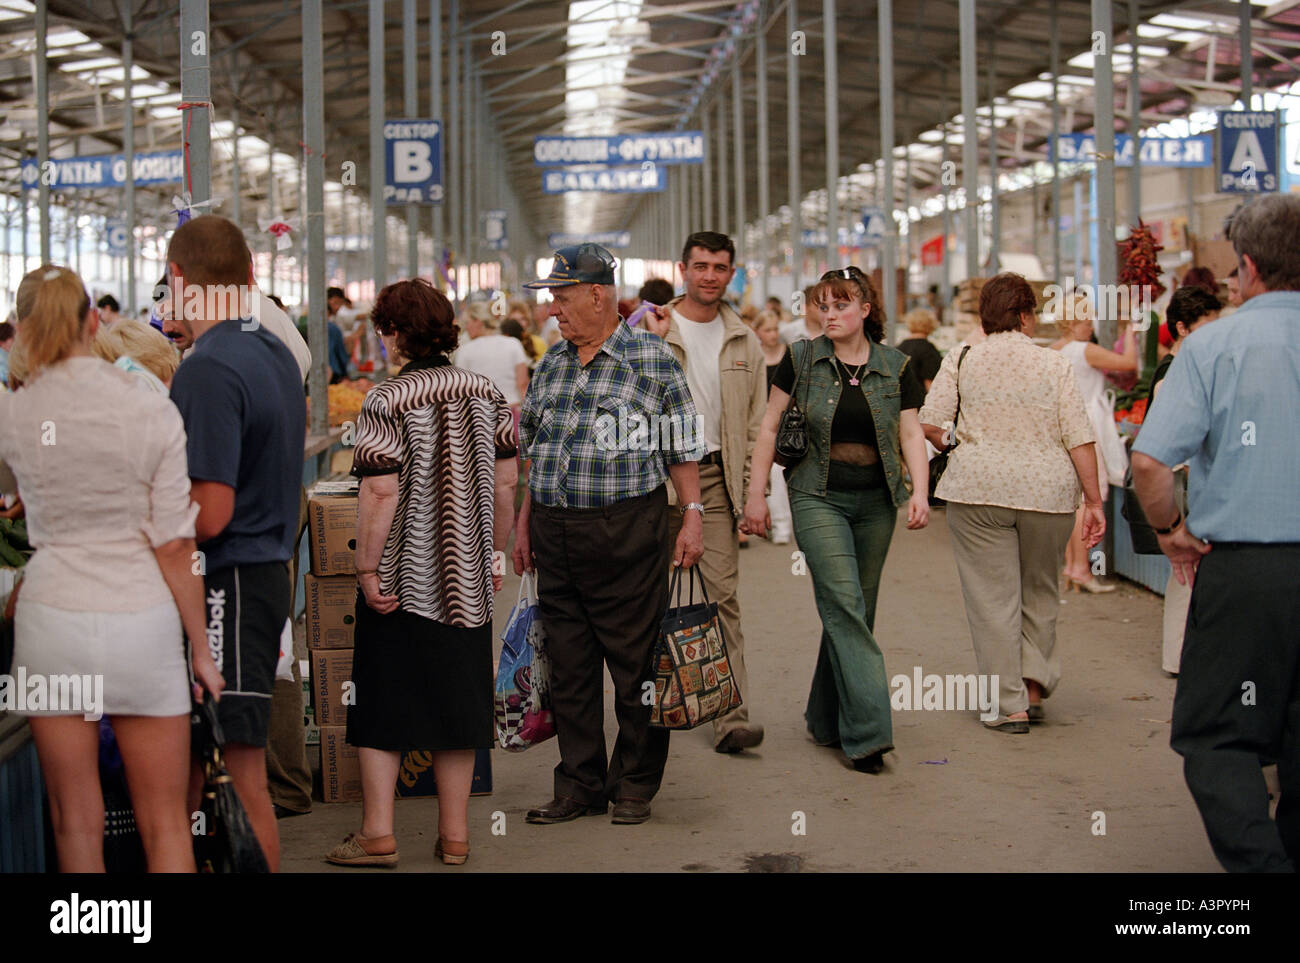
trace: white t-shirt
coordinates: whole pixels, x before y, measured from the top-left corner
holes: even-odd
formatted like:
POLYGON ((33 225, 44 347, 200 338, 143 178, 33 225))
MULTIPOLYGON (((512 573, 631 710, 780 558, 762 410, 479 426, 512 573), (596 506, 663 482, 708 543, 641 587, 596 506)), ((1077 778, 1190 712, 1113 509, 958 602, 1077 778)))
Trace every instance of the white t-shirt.
POLYGON ((519 339, 491 332, 458 347, 455 359, 456 365, 489 378, 495 383, 504 396, 508 405, 516 405, 522 402, 516 380, 517 365, 528 363, 527 356, 519 339))
POLYGON ((783 343, 788 345, 800 340, 810 339, 814 336, 808 334, 805 318, 799 317, 779 326, 779 335, 783 343))
POLYGON ((687 361, 685 368, 686 379, 698 414, 702 417, 706 447, 710 453, 721 449, 720 431, 721 401, 719 359, 724 339, 724 323, 720 315, 712 321, 703 323, 690 320, 675 310, 673 314, 685 349, 687 361))
POLYGON ((254 306, 253 318, 286 345, 292 354, 300 370, 303 379, 306 379, 311 366, 311 355, 309 347, 286 312, 281 309, 263 292, 258 289, 258 302, 254 306))

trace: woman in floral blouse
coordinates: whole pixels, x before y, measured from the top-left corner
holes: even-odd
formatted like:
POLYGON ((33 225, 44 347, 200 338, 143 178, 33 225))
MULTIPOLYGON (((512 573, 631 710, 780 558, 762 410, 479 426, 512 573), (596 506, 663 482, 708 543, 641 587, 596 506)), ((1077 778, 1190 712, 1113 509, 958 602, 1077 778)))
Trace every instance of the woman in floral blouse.
POLYGON ((1028 722, 1043 719, 1042 699, 1052 693, 1060 678, 1059 659, 1054 650, 1059 601, 1057 576, 1083 489, 1084 541, 1090 546, 1100 541, 1106 527, 1099 488, 1093 431, 1070 364, 1061 354, 1034 345, 1030 338, 1036 322, 1034 293, 1023 277, 1005 272, 987 281, 980 294, 980 323, 988 337, 964 354, 951 351, 938 372, 919 415, 928 439, 939 448, 956 441, 936 494, 948 503, 947 515, 979 671, 998 680, 997 716, 984 724, 1000 732, 1028 733, 1028 722))

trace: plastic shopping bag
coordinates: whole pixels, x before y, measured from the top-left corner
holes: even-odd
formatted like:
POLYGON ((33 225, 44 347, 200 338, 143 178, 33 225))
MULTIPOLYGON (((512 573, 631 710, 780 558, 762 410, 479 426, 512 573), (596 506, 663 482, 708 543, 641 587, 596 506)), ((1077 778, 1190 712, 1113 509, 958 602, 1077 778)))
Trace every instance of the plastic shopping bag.
POLYGON ((556 732, 550 697, 550 667, 546 652, 545 637, 532 575, 525 573, 521 581, 519 596, 502 638, 503 644, 495 687, 495 720, 498 743, 506 751, 522 751, 554 736, 556 732))

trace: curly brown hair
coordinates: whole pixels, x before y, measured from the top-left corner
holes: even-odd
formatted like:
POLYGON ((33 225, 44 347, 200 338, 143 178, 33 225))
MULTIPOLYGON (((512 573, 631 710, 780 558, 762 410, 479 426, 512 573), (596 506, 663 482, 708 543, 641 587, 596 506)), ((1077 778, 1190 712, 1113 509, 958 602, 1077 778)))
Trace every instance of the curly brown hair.
POLYGON ((851 265, 845 268, 827 272, 812 289, 813 300, 818 303, 827 296, 857 301, 869 309, 864 321, 864 329, 870 340, 879 343, 884 342, 887 319, 882 302, 870 277, 857 267, 851 265))
POLYGON ((979 316, 985 334, 1021 330, 1023 313, 1036 311, 1037 302, 1032 288, 1023 276, 1012 272, 1003 272, 988 280, 981 288, 979 299, 979 316))
POLYGON ((398 353, 409 359, 417 359, 452 350, 457 346, 459 328, 455 321, 455 313, 448 299, 426 279, 418 277, 393 283, 380 290, 371 313, 371 320, 378 335, 395 337, 398 353))

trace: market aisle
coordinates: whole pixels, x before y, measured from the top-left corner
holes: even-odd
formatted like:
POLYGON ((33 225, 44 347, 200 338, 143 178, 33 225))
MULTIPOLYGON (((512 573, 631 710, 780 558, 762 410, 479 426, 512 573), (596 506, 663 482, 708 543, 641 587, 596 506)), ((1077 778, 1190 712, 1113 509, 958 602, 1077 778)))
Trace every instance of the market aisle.
MULTIPOLYGON (((973 712, 935 711, 894 712, 895 744, 884 775, 854 773, 840 754, 811 744, 801 718, 820 633, 808 576, 792 574, 791 547, 758 542, 742 552, 741 594, 754 720, 766 725, 767 739, 759 749, 736 757, 715 754, 707 731, 676 734, 663 788, 654 802, 653 819, 643 826, 613 826, 605 816, 554 826, 527 825, 523 813, 551 796, 551 771, 558 758, 554 741, 522 754, 493 753, 495 792, 471 801, 471 871, 698 871, 801 868, 806 871, 1106 871, 1213 872, 1218 869, 1168 739, 1174 681, 1164 676, 1159 662, 1161 599, 1128 583, 1106 596, 1068 595, 1059 626, 1065 681, 1047 705, 1049 722, 1023 737, 984 731, 973 712), (494 812, 505 816, 505 836, 491 834, 494 812), (1095 813, 1104 813, 1105 835, 1094 835, 1095 813), (791 833, 802 813, 806 836, 791 833)), ((943 511, 937 511, 928 530, 912 534, 899 525, 882 584, 877 627, 890 674, 975 672, 943 511)), ((311 815, 280 821, 284 871, 382 872, 331 867, 320 857, 359 822, 360 804, 317 804, 311 815)), ((436 800, 414 799, 397 803, 400 871, 462 871, 435 861, 436 800)), ((517 590, 517 579, 509 575, 496 620, 500 629, 517 590)), ((614 725, 608 697, 606 728, 612 745, 614 725)))

